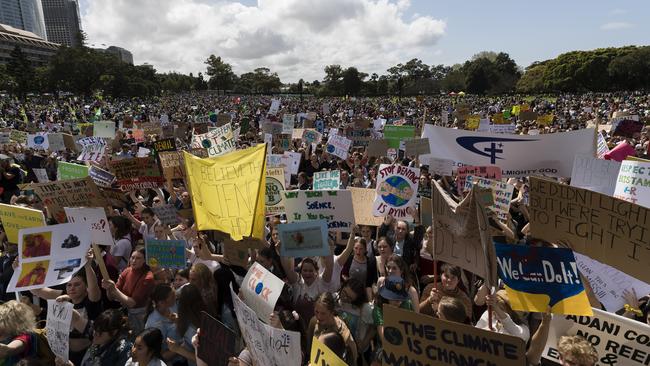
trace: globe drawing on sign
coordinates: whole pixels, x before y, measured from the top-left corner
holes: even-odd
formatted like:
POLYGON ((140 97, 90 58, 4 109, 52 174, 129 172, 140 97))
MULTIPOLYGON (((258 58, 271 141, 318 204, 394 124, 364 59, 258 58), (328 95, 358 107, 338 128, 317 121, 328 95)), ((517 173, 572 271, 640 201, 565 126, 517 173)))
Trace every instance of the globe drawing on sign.
POLYGON ((45 140, 44 137, 39 135, 40 136, 35 136, 34 139, 34 143, 39 145, 43 144, 45 140))
POLYGON ((408 181, 399 176, 391 176, 381 183, 378 189, 378 191, 384 201, 388 204, 394 207, 400 207, 406 205, 411 199, 414 193, 408 181))
POLYGON ((211 141, 209 139, 205 139, 201 141, 202 146, 207 149, 208 147, 209 149, 212 145, 211 141))
POLYGON ((273 206, 279 203, 282 199, 281 195, 281 191, 284 189, 281 182, 276 179, 272 177, 266 176, 266 206, 273 206))
POLYGON ((327 152, 329 153, 333 153, 335 151, 335 147, 332 145, 328 144, 327 147, 327 152))

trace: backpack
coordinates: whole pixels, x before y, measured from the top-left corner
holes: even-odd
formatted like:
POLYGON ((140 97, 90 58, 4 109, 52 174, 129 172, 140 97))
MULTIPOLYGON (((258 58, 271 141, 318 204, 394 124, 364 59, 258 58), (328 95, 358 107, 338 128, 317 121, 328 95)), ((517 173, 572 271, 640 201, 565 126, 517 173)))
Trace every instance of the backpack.
POLYGON ((36 347, 36 358, 41 361, 48 365, 54 365, 56 356, 52 351, 49 345, 45 329, 37 329, 34 333, 34 343, 36 347))

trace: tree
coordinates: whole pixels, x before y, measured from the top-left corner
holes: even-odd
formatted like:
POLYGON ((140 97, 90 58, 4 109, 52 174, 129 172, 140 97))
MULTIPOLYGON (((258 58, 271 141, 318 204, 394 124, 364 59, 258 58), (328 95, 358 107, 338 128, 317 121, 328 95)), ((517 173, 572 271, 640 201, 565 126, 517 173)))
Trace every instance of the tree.
POLYGON ((207 70, 206 74, 210 77, 208 84, 211 89, 224 90, 224 91, 230 89, 233 85, 235 74, 233 73, 231 65, 221 60, 221 57, 216 57, 212 53, 204 63, 207 65, 207 70))
POLYGON ((327 65, 324 70, 326 75, 324 81, 326 88, 330 94, 335 95, 343 95, 343 87, 342 83, 343 75, 343 68, 339 65, 327 65))
POLYGON ((24 98, 29 90, 34 79, 35 75, 34 69, 30 62, 19 46, 15 46, 10 55, 10 59, 6 67, 7 73, 11 77, 10 85, 14 87, 12 88, 17 95, 24 99, 24 98))
POLYGON ((362 83, 362 79, 361 75, 358 70, 354 67, 348 67, 343 73, 343 90, 345 95, 349 95, 356 96, 360 92, 362 83))

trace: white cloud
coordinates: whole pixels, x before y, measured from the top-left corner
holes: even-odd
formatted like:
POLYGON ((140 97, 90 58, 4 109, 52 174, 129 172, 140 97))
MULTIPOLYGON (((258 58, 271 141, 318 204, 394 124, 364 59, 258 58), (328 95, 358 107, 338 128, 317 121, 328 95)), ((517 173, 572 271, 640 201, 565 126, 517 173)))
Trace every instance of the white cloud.
POLYGON ((626 22, 610 22, 605 24, 604 24, 600 27, 602 31, 603 30, 616 30, 632 28, 634 24, 626 22))
POLYGON ((122 46, 132 52, 136 63, 150 62, 160 71, 205 72, 204 60, 211 54, 220 56, 233 65, 235 73, 243 73, 258 67, 265 66, 278 73, 284 82, 295 81, 301 77, 308 81, 324 78, 323 68, 329 64, 340 64, 345 67, 356 66, 362 71, 384 73, 388 67, 415 57, 432 64, 435 54, 432 46, 445 34, 446 22, 427 16, 415 16, 406 21, 404 14, 411 6, 409 0, 258 0, 257 6, 247 6, 237 2, 196 0, 85 0, 82 22, 90 43, 122 46))

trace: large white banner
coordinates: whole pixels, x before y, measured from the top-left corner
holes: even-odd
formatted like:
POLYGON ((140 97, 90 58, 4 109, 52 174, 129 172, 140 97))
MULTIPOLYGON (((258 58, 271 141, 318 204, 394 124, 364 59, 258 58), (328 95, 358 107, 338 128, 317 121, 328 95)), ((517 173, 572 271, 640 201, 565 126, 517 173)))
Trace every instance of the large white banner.
POLYGON ((564 335, 581 335, 591 342, 597 350, 599 360, 595 365, 636 366, 648 365, 650 361, 650 354, 648 350, 648 344, 650 340, 650 327, 646 324, 593 308, 594 316, 558 316, 554 315, 551 323, 551 327, 545 349, 542 356, 555 362, 560 363, 557 345, 559 338, 564 335))
POLYGON ((478 166, 487 166, 491 165, 501 167, 504 177, 512 177, 536 175, 571 177, 574 156, 581 154, 596 155, 596 137, 594 128, 570 132, 532 136, 521 136, 517 135, 507 136, 498 134, 480 133, 463 130, 452 129, 425 124, 421 137, 429 139, 431 154, 422 156, 426 158, 450 159, 454 161, 456 168, 463 165, 478 166))
POLYGON ((617 178, 621 163, 616 161, 599 159, 592 156, 586 156, 575 156, 571 178, 571 186, 587 189, 611 196, 614 194, 617 178))

